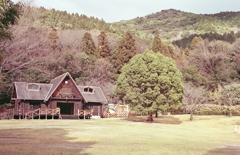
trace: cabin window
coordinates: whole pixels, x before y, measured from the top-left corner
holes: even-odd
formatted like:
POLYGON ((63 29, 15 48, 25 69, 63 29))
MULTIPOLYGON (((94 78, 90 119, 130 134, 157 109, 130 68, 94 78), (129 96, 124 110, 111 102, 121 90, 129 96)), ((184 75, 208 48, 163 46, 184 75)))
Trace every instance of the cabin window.
POLYGON ((30 91, 39 91, 40 90, 40 86, 35 84, 31 84, 27 85, 27 90, 30 91))
POLYGON ((84 92, 87 93, 94 93, 94 92, 93 88, 87 87, 85 89, 84 87, 84 92))
POLYGON ((40 103, 38 102, 30 102, 29 105, 29 109, 33 110, 36 109, 40 108, 40 103))

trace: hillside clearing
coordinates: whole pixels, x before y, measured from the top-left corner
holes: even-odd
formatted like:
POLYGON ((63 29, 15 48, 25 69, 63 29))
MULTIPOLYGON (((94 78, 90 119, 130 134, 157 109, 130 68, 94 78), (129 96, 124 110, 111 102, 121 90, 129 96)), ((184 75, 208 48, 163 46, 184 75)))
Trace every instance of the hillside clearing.
POLYGON ((189 121, 189 115, 179 115, 175 116, 161 116, 158 118, 154 118, 155 122, 163 122, 161 123, 145 123, 140 120, 146 120, 146 117, 140 117, 128 119, 112 118, 88 120, 0 120, 0 154, 38 154, 105 154, 175 154, 179 155, 196 154, 239 154, 240 150, 240 134, 234 132, 235 125, 240 123, 240 117, 212 116, 195 116, 192 122, 189 121))

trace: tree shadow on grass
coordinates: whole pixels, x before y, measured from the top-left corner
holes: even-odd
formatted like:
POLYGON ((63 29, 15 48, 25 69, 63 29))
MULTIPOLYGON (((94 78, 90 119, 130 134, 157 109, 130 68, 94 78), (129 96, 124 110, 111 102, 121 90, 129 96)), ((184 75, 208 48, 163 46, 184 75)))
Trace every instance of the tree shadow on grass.
MULTIPOLYGON (((156 118, 153 118, 154 122, 155 123, 170 124, 180 124, 183 122, 178 118, 173 117, 175 116, 160 116, 156 118)), ((138 116, 134 117, 130 117, 123 119, 125 120, 135 122, 146 122, 147 118, 147 116, 138 116)))
POLYGON ((18 129, 0 130, 0 154, 13 154, 24 155, 28 154, 41 155, 54 155, 52 154, 60 155, 62 154, 67 155, 78 154, 82 153, 85 149, 92 147, 90 146, 96 143, 92 142, 69 142, 69 140, 73 140, 75 138, 72 138, 66 137, 67 133, 67 131, 63 129, 31 129, 28 128, 24 129, 18 129))
POLYGON ((221 148, 217 148, 208 152, 209 153, 203 154, 206 155, 239 155, 240 153, 240 146, 234 145, 236 146, 228 146, 221 148))

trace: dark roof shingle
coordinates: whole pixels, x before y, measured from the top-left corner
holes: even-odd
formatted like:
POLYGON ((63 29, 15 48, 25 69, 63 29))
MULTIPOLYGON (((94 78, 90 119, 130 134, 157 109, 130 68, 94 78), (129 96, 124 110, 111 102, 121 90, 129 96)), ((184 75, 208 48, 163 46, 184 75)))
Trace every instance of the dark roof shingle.
POLYGON ((99 103, 107 102, 107 101, 100 87, 94 86, 77 86, 83 96, 87 103, 88 102, 101 102, 99 103), (89 87, 93 89, 94 91, 93 93, 85 92, 84 93, 84 88, 86 88, 89 87))
POLYGON ((49 92, 52 86, 52 84, 35 83, 18 82, 15 82, 14 85, 15 85, 16 93, 18 99, 33 100, 44 100, 47 95, 49 92), (27 86, 30 84, 32 84, 40 86, 40 89, 37 91, 32 91, 27 89, 27 86))
POLYGON ((107 102, 107 101, 100 87, 94 86, 76 86, 76 85, 70 74, 67 72, 51 80, 50 84, 36 83, 16 82, 14 84, 16 92, 17 98, 17 99, 30 100, 39 100, 48 101, 49 99, 56 90, 60 84, 64 79, 67 75, 72 80, 74 84, 77 88, 79 92, 83 97, 86 103, 87 102, 102 103, 107 102), (34 84, 40 86, 40 88, 37 92, 36 90, 32 91, 27 89, 27 86, 30 84, 34 84), (85 87, 89 87, 93 89, 94 91, 93 93, 85 92, 84 93, 84 88, 87 88, 85 87))

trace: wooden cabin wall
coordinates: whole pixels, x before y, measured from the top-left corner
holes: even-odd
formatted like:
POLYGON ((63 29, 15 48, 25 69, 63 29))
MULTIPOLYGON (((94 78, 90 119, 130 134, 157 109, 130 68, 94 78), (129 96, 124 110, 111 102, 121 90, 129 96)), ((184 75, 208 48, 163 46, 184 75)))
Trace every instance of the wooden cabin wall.
POLYGON ((73 82, 69 77, 66 77, 61 83, 54 93, 53 93, 52 97, 59 97, 59 96, 62 92, 63 94, 66 93, 70 93, 74 94, 74 97, 72 98, 77 98, 81 99, 83 98, 79 92, 77 88, 73 82), (70 92, 65 92, 66 90, 64 92, 64 88, 69 88, 68 91, 70 92), (64 82, 67 81, 67 83, 64 82))
POLYGON ((84 109, 88 110, 90 106, 92 109, 93 115, 97 116, 98 114, 100 116, 102 113, 103 112, 102 105, 101 103, 85 103, 83 107, 83 109, 84 109))
POLYGON ((17 115, 23 115, 27 112, 29 111, 29 103, 27 102, 22 101, 18 102, 17 101, 16 99, 15 103, 15 107, 14 114, 17 115))
POLYGON ((40 105, 41 103, 41 109, 48 109, 48 107, 45 103, 41 102, 40 105))
POLYGON ((27 102, 23 102, 24 112, 24 113, 29 111, 29 103, 27 102))
POLYGON ((49 109, 53 109, 57 108, 57 101, 50 101, 49 104, 48 108, 49 106, 49 109))
POLYGON ((70 100, 53 100, 49 102, 49 106, 47 106, 51 109, 53 109, 57 108, 57 104, 59 103, 63 103, 68 104, 68 103, 72 104, 72 103, 74 104, 73 115, 77 115, 78 113, 78 109, 81 110, 83 109, 83 106, 82 101, 70 100))
POLYGON ((78 109, 81 110, 83 109, 83 105, 82 102, 75 102, 74 105, 74 115, 77 115, 78 113, 78 109))

